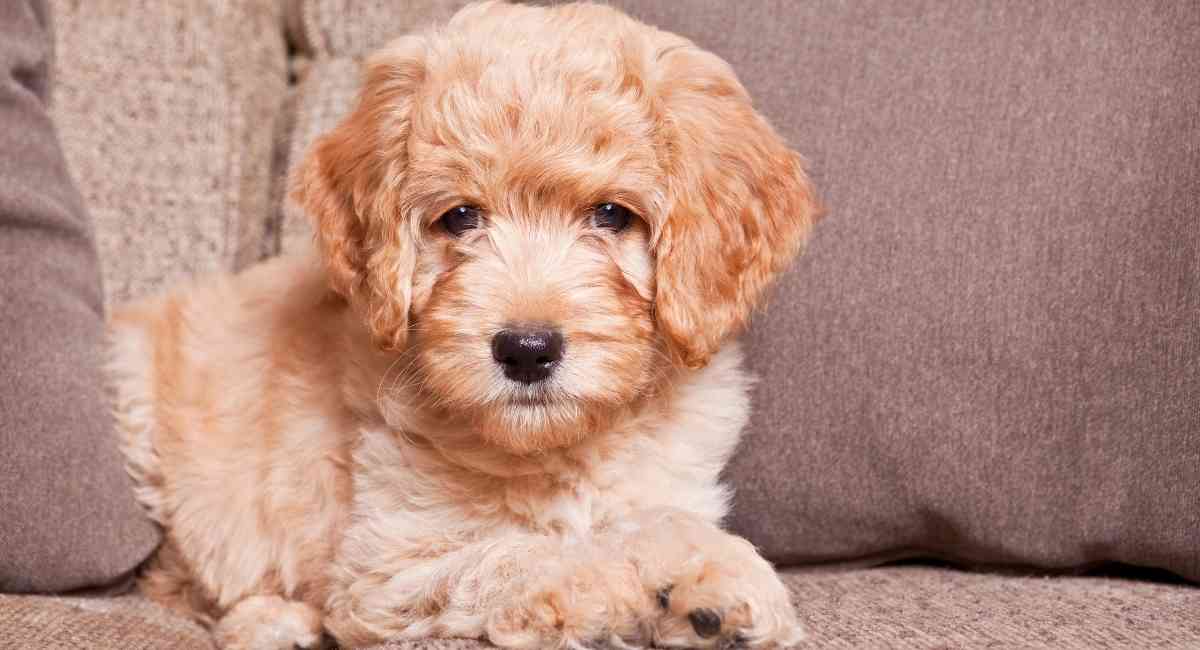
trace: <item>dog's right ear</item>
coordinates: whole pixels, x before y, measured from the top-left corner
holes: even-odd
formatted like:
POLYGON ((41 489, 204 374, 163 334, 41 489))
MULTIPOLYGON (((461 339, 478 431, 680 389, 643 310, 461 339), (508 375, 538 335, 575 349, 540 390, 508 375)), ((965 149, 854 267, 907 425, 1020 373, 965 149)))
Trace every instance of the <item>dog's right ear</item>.
POLYGON ((328 272, 331 287, 362 311, 379 345, 387 349, 398 349, 403 343, 407 326, 412 270, 415 263, 414 242, 396 235, 400 216, 395 196, 404 179, 413 95, 426 76, 424 41, 416 35, 396 40, 366 62, 363 86, 355 109, 333 130, 318 139, 291 178, 291 196, 313 220, 315 238, 328 272))

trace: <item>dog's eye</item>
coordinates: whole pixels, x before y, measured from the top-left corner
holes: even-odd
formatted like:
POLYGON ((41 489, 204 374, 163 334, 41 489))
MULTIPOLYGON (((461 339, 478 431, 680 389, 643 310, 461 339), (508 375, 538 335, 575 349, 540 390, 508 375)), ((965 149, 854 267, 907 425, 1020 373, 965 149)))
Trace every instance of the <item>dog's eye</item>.
POLYGON ((449 234, 456 237, 460 236, 466 231, 478 227, 480 218, 479 209, 472 206, 463 205, 455 207, 442 215, 440 222, 449 234))
POLYGON ((614 232, 620 232, 628 227, 633 217, 633 213, 627 208, 615 203, 603 203, 593 207, 593 223, 596 227, 610 230, 614 232))

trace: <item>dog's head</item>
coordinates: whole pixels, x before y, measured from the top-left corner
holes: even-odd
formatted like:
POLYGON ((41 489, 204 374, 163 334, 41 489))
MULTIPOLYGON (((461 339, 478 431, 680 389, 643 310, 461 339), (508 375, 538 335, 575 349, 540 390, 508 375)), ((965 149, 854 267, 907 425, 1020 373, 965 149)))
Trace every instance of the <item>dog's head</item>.
POLYGON ((519 453, 571 444, 630 408, 682 369, 701 367, 744 322, 774 275, 798 252, 814 219, 814 199, 799 158, 757 113, 727 63, 680 37, 648 27, 610 8, 588 4, 545 8, 486 3, 464 9, 442 28, 396 41, 370 59, 358 106, 338 127, 318 141, 294 179, 294 196, 312 217, 333 288, 357 308, 380 347, 413 354, 412 371, 428 405, 443 417, 473 423, 487 441, 519 453))

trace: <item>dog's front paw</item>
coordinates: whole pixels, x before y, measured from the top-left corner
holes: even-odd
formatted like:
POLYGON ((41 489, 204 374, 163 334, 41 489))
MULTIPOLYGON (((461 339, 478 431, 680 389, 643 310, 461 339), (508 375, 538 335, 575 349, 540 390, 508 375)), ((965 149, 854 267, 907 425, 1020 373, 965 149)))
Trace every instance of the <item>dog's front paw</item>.
POLYGON ((492 613, 487 622, 487 639, 497 646, 509 648, 569 648, 575 650, 605 648, 634 648, 648 645, 652 635, 650 627, 657 608, 653 596, 645 591, 634 568, 622 562, 614 563, 600 561, 588 564, 580 563, 545 578, 533 581, 517 595, 492 613))
POLYGON ((319 612, 309 605, 296 601, 289 601, 277 596, 254 596, 241 601, 219 620, 214 629, 214 638, 218 647, 224 650, 316 650, 324 645, 319 612))
POLYGON ((653 626, 653 641, 656 646, 670 648, 785 648, 793 646, 804 638, 804 632, 786 588, 772 567, 748 541, 683 513, 653 517, 630 544, 636 554, 643 581, 647 586, 658 586, 655 597, 658 614, 653 626))
POLYGON ((722 649, 745 648, 786 648, 794 645, 804 638, 804 633, 784 586, 773 570, 741 562, 727 564, 718 559, 700 559, 675 576, 674 582, 658 591, 659 619, 654 628, 654 642, 656 646, 671 648, 717 647, 722 649))

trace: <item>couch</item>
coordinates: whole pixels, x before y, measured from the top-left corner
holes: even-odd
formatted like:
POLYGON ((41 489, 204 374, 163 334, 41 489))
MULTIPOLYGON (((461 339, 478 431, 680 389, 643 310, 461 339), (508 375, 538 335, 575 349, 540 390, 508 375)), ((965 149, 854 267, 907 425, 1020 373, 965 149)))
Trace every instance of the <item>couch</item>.
MULTIPOLYGON (((749 438, 729 474, 739 496, 730 522, 779 564, 815 648, 1200 648, 1200 499, 1196 501, 1200 461, 1200 279, 1200 9, 1190 2, 1078 2, 1020 7, 985 3, 753 0, 621 0, 613 3, 728 57, 767 115, 809 160, 828 211, 806 255, 746 337, 751 365, 762 378, 749 438), (1125 251, 1113 295, 1092 293, 1094 277, 1115 249, 1125 251), (1115 332, 1126 325, 1157 339, 1150 348, 1115 332), (1038 300, 1035 308, 998 303, 1013 292, 1038 300), (1037 361, 1056 354, 1071 360, 1039 375, 1037 361), (1087 341, 1104 341, 1105 365, 1087 356, 1087 341), (1132 324, 1110 322, 1127 307, 1139 315, 1132 324), (986 347, 984 367, 962 361, 986 347), (995 210, 1011 214, 1008 228, 996 225, 995 210), (1096 394, 1117 396, 1088 411, 1096 394), (1035 338, 1054 326, 1065 338, 1035 338), (993 368, 981 379, 962 369, 993 368), (1046 325, 1056 309, 1069 315, 1046 325), (1068 269, 1045 279, 1044 268, 1068 269)), ((392 36, 451 15, 459 0, 190 0, 173 3, 126 0, 53 0, 53 118, 69 172, 92 219, 106 305, 207 273, 232 272, 298 247, 311 236, 305 217, 285 199, 285 175, 316 135, 332 126, 354 100, 360 57, 392 36)), ((129 571, 153 544, 153 533, 138 529, 108 580, 84 579, 72 593, 0 595, 0 648, 213 648, 205 629, 127 590, 129 571)), ((470 639, 391 643, 386 648, 475 648, 487 645, 470 639)), ((20 591, 64 591, 54 584, 20 591)))
MULTIPOLYGON (((920 649, 927 650, 1002 648, 1087 649, 1100 648, 1195 648, 1200 641, 1200 622, 1196 621, 1200 595, 1194 586, 1111 577, 1055 577, 970 573, 948 568, 915 565, 899 567, 790 570, 785 577, 811 635, 798 648, 920 649)), ((159 648, 210 650, 215 647, 204 629, 133 594, 114 597, 0 596, 0 648, 84 648, 130 650, 159 648)), ((387 644, 376 650, 483 650, 488 644, 470 640, 432 640, 387 644)))

